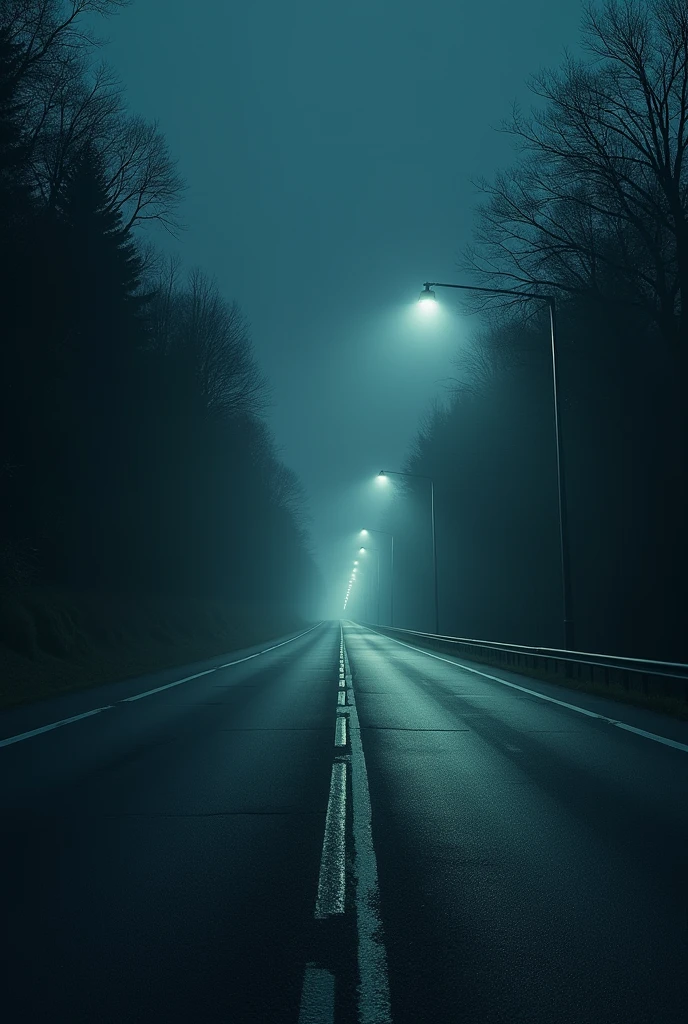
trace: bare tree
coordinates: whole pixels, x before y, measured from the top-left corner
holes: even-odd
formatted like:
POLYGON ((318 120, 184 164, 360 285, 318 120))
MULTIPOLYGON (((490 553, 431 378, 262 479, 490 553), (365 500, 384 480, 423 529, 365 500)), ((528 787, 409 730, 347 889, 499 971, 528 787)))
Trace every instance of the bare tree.
POLYGON ((24 119, 23 131, 29 150, 36 191, 47 207, 53 207, 67 173, 87 143, 95 147, 102 156, 107 169, 111 208, 122 214, 124 229, 129 231, 137 224, 155 220, 173 234, 181 228, 175 214, 185 187, 157 124, 127 112, 122 85, 116 73, 103 62, 93 63, 92 51, 102 42, 82 26, 82 15, 108 14, 125 5, 121 0, 11 0, 0 24, 9 27, 12 40, 21 46, 23 55, 19 68, 24 119))
POLYGON ((253 356, 248 325, 237 304, 227 302, 220 294, 216 283, 201 270, 192 270, 184 287, 179 284, 180 261, 172 256, 153 286, 154 297, 149 307, 149 320, 152 344, 158 350, 176 359, 194 379, 196 391, 205 410, 211 415, 232 416, 253 416, 263 408, 267 401, 267 383, 253 356))
POLYGON ((270 474, 270 491, 273 501, 280 507, 287 511, 297 525, 304 528, 308 519, 306 493, 302 483, 296 473, 281 462, 275 457, 270 474))
POLYGON ((22 78, 36 65, 45 64, 54 58, 58 59, 66 52, 75 53, 99 44, 100 40, 82 23, 83 15, 110 16, 129 4, 130 0, 4 0, 0 12, 0 25, 9 29, 11 41, 22 46, 23 59, 19 72, 22 78))
POLYGON ((31 102, 25 106, 25 135, 28 141, 31 166, 36 188, 46 207, 53 208, 71 165, 86 144, 92 144, 102 151, 106 146, 123 114, 122 87, 115 73, 102 62, 90 74, 84 54, 65 54, 64 60, 55 61, 28 91, 31 102))
POLYGON ((688 178, 685 155, 688 144, 688 7, 683 0, 605 0, 601 12, 588 3, 584 21, 584 45, 592 59, 586 63, 566 55, 562 71, 544 71, 530 81, 531 90, 546 102, 525 117, 517 107, 501 129, 515 135, 524 156, 519 164, 490 183, 482 179, 477 184, 489 197, 480 209, 476 243, 466 251, 468 266, 504 286, 533 291, 556 288, 572 293, 591 293, 642 306, 657 325, 684 381, 688 383, 688 178))
POLYGON ((124 227, 127 232, 137 223, 155 220, 174 235, 182 227, 174 214, 185 187, 183 180, 176 170, 176 162, 170 157, 166 141, 155 122, 148 122, 137 116, 125 116, 112 125, 101 150, 107 161, 110 177, 109 184, 111 207, 122 214, 124 227))

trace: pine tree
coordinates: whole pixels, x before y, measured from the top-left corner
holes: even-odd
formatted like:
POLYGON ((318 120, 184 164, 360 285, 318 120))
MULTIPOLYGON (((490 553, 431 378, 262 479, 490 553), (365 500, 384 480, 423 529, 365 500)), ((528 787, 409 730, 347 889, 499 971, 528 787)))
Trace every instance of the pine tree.
POLYGON ((27 535, 27 471, 28 452, 26 440, 26 378, 25 310, 30 303, 31 257, 30 224, 32 209, 27 146, 22 139, 19 71, 22 49, 12 43, 7 28, 0 30, 0 268, 0 438, 0 582, 7 574, 11 578, 19 573, 15 553, 32 547, 27 535))
POLYGON ((87 144, 68 176, 57 203, 58 217, 64 229, 70 276, 68 291, 73 302, 74 327, 80 334, 93 329, 119 330, 139 312, 144 299, 136 294, 140 282, 141 264, 135 245, 123 228, 121 214, 111 208, 104 161, 93 145, 87 144))
POLYGON ((139 349, 143 334, 141 308, 145 300, 137 294, 142 266, 134 243, 122 226, 120 214, 111 207, 104 161, 93 145, 86 145, 67 177, 56 206, 57 225, 65 255, 63 266, 54 270, 60 276, 62 309, 57 322, 61 333, 62 369, 61 425, 64 462, 60 477, 68 512, 64 551, 72 581, 78 585, 106 585, 120 569, 127 545, 122 536, 122 503, 128 501, 132 490, 132 467, 137 445, 134 424, 138 421, 139 389, 139 349))

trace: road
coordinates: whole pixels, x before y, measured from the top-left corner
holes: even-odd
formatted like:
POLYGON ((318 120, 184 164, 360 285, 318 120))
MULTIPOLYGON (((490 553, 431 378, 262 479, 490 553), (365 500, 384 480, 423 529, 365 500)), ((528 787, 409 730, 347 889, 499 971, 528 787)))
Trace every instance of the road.
POLYGON ((683 1024, 688 1003, 688 724, 512 674, 420 651, 351 623, 322 623, 305 633, 186 668, 80 692, 0 715, 3 900, 2 1015, 7 1022, 204 1022, 284 1024, 425 1024, 683 1024))

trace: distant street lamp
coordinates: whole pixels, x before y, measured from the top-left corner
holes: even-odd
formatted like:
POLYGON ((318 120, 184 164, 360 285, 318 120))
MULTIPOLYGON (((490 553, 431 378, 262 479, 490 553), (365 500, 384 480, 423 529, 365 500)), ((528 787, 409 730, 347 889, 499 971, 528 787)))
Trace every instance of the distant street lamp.
MULTIPOLYGON (((372 533, 389 537, 391 545, 390 550, 390 626, 393 626, 393 617, 394 571, 394 537, 391 533, 384 531, 364 529, 360 531, 361 536, 365 536, 372 533)), ((378 558, 378 571, 379 569, 379 556, 378 558)), ((378 579, 378 589, 379 587, 379 577, 378 579)))
POLYGON ((381 470, 377 478, 379 482, 384 482, 387 477, 391 475, 416 478, 427 480, 430 484, 431 508, 432 548, 433 576, 434 602, 435 630, 436 634, 439 634, 439 612, 436 537, 435 507, 434 494, 434 482, 432 478, 423 475, 404 472, 398 472, 385 470, 381 470))
POLYGON ((354 560, 353 565, 352 572, 350 577, 348 583, 343 609, 345 611, 350 597, 353 585, 356 580, 356 576, 358 565, 358 560, 354 560))
POLYGON ((556 309, 554 296, 530 293, 514 290, 434 282, 425 282, 419 298, 419 303, 425 312, 436 306, 436 297, 433 288, 448 288, 479 292, 516 296, 522 299, 535 299, 547 302, 550 315, 550 333, 551 349, 557 472, 560 554, 562 586, 562 601, 564 640, 565 650, 572 650, 574 643, 574 624, 571 615, 570 561, 564 461, 558 395, 558 386, 555 338, 556 334, 556 309))

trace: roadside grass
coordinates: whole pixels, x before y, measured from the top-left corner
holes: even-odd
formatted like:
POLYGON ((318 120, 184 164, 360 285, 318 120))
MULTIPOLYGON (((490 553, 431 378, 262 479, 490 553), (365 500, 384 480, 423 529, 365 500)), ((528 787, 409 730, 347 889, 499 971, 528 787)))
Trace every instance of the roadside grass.
POLYGON ((285 605, 231 605, 220 602, 158 596, 146 598, 90 592, 72 592, 40 586, 0 589, 0 708, 6 708, 72 691, 201 660, 250 646, 299 629, 307 625, 285 605))

